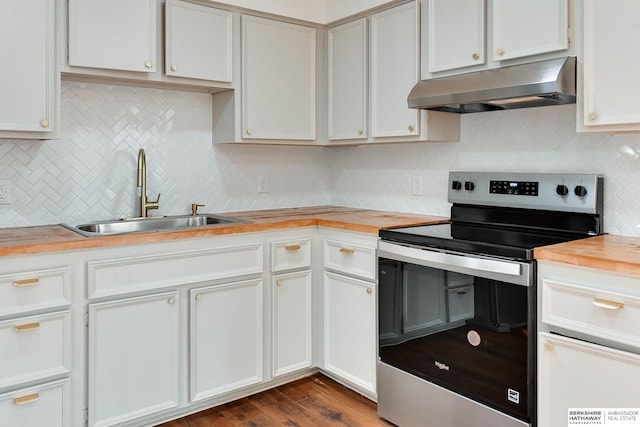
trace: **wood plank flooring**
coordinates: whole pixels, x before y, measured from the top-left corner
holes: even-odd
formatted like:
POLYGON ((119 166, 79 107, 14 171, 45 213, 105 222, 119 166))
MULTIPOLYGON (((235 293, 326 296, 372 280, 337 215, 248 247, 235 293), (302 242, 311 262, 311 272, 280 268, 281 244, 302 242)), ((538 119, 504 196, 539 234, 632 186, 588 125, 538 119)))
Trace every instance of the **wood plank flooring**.
POLYGON ((276 388, 186 417, 162 424, 159 427, 262 427, 283 426, 294 427, 323 427, 339 426, 368 427, 381 426, 388 427, 393 425, 378 417, 375 403, 321 374, 317 374, 276 388))

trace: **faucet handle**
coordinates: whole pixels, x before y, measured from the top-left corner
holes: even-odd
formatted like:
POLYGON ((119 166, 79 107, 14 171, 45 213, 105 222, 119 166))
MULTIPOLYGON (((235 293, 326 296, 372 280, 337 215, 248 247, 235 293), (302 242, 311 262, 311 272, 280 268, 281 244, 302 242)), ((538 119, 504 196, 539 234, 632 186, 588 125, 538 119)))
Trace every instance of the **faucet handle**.
POLYGON ((191 206, 191 215, 194 216, 198 215, 198 208, 206 206, 207 205, 202 204, 192 203, 191 206))
POLYGON ((159 193, 155 201, 147 201, 146 206, 146 210, 159 209, 159 205, 160 193, 159 193))

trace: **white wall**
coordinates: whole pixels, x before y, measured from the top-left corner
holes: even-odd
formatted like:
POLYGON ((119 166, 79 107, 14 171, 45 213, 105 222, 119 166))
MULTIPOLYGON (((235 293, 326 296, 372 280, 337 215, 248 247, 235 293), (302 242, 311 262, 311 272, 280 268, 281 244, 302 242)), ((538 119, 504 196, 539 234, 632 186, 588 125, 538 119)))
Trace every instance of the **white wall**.
POLYGON ((245 146, 213 145, 211 141, 211 96, 206 94, 93 84, 62 82, 61 139, 51 141, 24 141, 0 140, 0 179, 11 180, 12 204, 0 206, 0 227, 8 227, 66 222, 75 223, 92 220, 137 215, 136 163, 138 148, 146 150, 148 197, 155 199, 158 192, 162 193, 158 214, 188 214, 191 202, 206 204, 202 212, 216 212, 330 204, 331 178, 327 149, 311 147, 245 146), (270 192, 258 194, 258 175, 269 175, 270 192))
POLYGON ((462 117, 461 142, 334 148, 330 155, 334 175, 332 202, 338 205, 395 211, 448 215, 450 206, 446 201, 448 172, 455 170, 599 173, 605 176, 605 231, 618 234, 640 235, 640 135, 579 134, 575 132, 575 105, 567 105, 498 112, 469 114, 462 117), (411 196, 411 180, 414 175, 424 176, 425 196, 411 196))
POLYGON ((579 134, 575 132, 575 105, 463 115, 461 142, 383 145, 326 148, 318 147, 211 145, 211 99, 207 94, 79 83, 62 82, 62 136, 56 141, 24 141, 0 140, 0 179, 11 179, 13 198, 11 205, 0 205, 0 227, 83 221, 135 215, 137 205, 135 181, 136 155, 141 146, 147 151, 148 196, 153 198, 161 191, 160 214, 185 214, 193 201, 206 204, 204 211, 214 212, 330 204, 413 213, 448 215, 450 206, 446 201, 447 171, 456 169, 492 171, 571 172, 602 173, 605 177, 605 231, 612 233, 640 236, 640 135, 579 134), (411 180, 414 175, 424 176, 425 196, 411 196, 411 180), (270 193, 257 193, 258 176, 262 173, 270 176, 270 193))

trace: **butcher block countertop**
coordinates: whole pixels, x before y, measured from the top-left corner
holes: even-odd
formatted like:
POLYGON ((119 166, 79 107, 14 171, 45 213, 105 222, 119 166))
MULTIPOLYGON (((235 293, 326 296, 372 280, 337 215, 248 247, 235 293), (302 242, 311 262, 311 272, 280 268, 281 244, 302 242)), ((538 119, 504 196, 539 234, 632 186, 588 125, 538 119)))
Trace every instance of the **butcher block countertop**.
POLYGON ((250 223, 239 223, 210 227, 91 237, 86 237, 59 225, 8 228, 0 229, 0 256, 8 256, 93 248, 121 245, 149 243, 180 239, 285 229, 312 226, 328 227, 350 231, 377 234, 380 229, 445 222, 449 219, 445 217, 408 214, 333 206, 312 207, 221 213, 221 215, 249 221, 250 223))
POLYGON ((542 247, 534 249, 534 257, 538 260, 544 260, 598 269, 620 273, 640 276, 640 238, 635 237, 612 235, 604 235, 542 247))

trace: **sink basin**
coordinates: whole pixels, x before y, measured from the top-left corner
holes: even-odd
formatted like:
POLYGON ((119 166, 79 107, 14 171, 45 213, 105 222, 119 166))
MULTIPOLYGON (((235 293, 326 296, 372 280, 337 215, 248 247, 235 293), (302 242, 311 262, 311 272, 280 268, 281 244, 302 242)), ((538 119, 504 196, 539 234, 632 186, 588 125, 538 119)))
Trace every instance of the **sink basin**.
POLYGON ((233 218, 210 214, 199 214, 197 215, 188 215, 142 218, 120 219, 93 222, 77 225, 60 224, 63 226, 82 235, 91 237, 96 236, 112 235, 145 232, 176 230, 181 229, 217 226, 236 223, 248 223, 248 221, 233 218))

